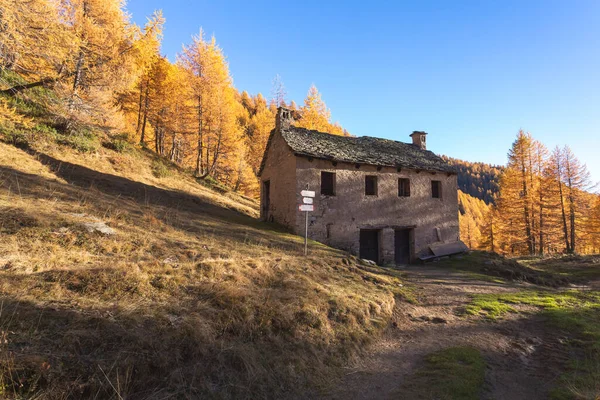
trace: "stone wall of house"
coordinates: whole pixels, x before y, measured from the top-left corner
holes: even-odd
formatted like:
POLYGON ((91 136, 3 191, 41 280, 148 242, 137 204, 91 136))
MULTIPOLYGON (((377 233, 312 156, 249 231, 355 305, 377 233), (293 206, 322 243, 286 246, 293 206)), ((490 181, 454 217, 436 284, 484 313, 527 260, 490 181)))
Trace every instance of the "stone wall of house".
POLYGON ((280 134, 276 132, 271 139, 271 142, 267 152, 264 167, 260 178, 261 182, 261 219, 278 223, 293 230, 295 229, 297 208, 296 197, 296 158, 289 148, 280 134), (264 182, 270 180, 270 194, 269 209, 265 210, 265 203, 264 182))
MULTIPOLYGON (((318 192, 315 199, 315 211, 309 214, 309 238, 359 255, 359 241, 360 229, 381 229, 379 240, 380 263, 387 264, 394 264, 394 230, 404 228, 413 228, 411 236, 412 259, 429 253, 428 245, 437 242, 449 242, 459 240, 457 184, 457 176, 453 174, 408 170, 384 167, 379 169, 374 166, 362 165, 358 168, 353 164, 335 163, 325 160, 296 157, 296 168, 295 199, 291 201, 294 205, 301 203, 300 191, 308 184, 311 190, 318 192), (336 172, 335 196, 320 195, 320 183, 321 171, 336 172), (377 196, 365 196, 365 175, 376 175, 378 179, 377 196), (409 178, 411 182, 411 197, 398 197, 398 178, 409 178), (442 198, 438 199, 431 196, 431 180, 442 181, 442 198)), ((303 234, 305 224, 304 213, 294 210, 296 214, 295 229, 296 234, 303 234)))

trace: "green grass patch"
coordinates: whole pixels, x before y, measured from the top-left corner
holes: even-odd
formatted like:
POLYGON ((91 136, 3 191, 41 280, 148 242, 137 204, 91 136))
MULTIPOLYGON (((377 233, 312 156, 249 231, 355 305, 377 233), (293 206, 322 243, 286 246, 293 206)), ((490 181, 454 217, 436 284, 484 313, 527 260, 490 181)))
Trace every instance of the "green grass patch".
POLYGON ((593 307, 600 305, 600 292, 583 292, 575 290, 558 292, 526 291, 511 293, 474 295, 471 302, 466 309, 466 313, 470 315, 483 315, 491 319, 495 319, 509 312, 517 312, 513 305, 521 304, 539 307, 548 310, 567 309, 593 307))
POLYGON ((516 309, 510 305, 496 299, 490 298, 478 298, 473 300, 473 302, 467 306, 465 312, 469 315, 484 315, 490 319, 495 319, 509 312, 516 312, 516 309))
POLYGON ((474 400, 479 399, 484 382, 486 364, 479 350, 471 347, 452 347, 428 355, 425 360, 425 365, 414 374, 408 378, 406 382, 396 394, 396 398, 455 400, 474 400))

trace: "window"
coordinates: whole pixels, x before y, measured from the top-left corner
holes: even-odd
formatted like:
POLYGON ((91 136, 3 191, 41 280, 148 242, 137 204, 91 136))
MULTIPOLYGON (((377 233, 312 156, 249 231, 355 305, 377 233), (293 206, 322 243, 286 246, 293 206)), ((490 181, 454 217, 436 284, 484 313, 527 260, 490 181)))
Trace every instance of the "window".
POLYGON ((410 179, 406 178, 399 178, 398 181, 398 196, 401 197, 410 197, 410 179))
POLYGON ((442 196, 442 188, 441 181, 432 181, 434 180, 431 181, 432 187, 432 198, 439 198, 439 200, 442 196))
POLYGON ((323 195, 334 196, 335 194, 335 173, 329 172, 323 172, 325 171, 321 172, 321 194, 323 195))
POLYGON ((365 195, 376 196, 377 194, 377 176, 367 175, 365 177, 365 195))

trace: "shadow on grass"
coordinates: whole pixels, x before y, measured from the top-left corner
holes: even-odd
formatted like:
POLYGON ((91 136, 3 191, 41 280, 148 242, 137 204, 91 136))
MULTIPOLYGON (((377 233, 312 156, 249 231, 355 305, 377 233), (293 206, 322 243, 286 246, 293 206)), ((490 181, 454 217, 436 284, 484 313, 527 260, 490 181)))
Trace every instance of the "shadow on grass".
MULTIPOLYGON (((281 333, 243 340, 226 331, 214 338, 206 329, 202 316, 192 311, 190 316, 184 317, 120 313, 115 309, 96 309, 80 310, 66 309, 60 304, 38 305, 5 297, 1 298, 0 333, 3 340, 0 346, 0 392, 4 398, 31 398, 41 396, 45 398, 100 399, 122 398, 135 399, 164 398, 172 396, 176 398, 242 398, 271 397, 298 384, 305 384, 306 369, 310 368, 310 360, 302 358, 299 348, 317 350, 313 344, 284 337, 292 333, 281 333), (296 376, 289 368, 297 368, 296 376)), ((314 359, 314 364, 327 361, 314 359)))
POLYGON ((527 259, 521 260, 522 263, 534 269, 566 277, 573 283, 584 284, 594 281, 600 288, 600 255, 566 255, 568 256, 555 257, 540 259, 527 259))
MULTIPOLYGON (((3 270, 1 278, 12 287, 27 291, 37 302, 21 300, 17 295, 0 294, 0 391, 6 398, 62 398, 85 399, 123 398, 134 399, 195 398, 247 399, 252 398, 283 398, 310 386, 326 384, 336 372, 377 330, 374 320, 379 314, 369 311, 369 304, 350 311, 339 297, 318 296, 312 283, 291 273, 280 278, 256 277, 265 281, 254 285, 237 285, 229 281, 202 280, 200 273, 182 282, 174 282, 162 276, 147 277, 133 269, 108 267, 73 270, 51 270, 27 274, 3 270), (364 315, 359 325, 354 313, 364 315)), ((347 281, 356 285, 360 277, 347 281)))
POLYGON ((558 328, 565 339, 565 346, 569 353, 569 361, 566 365, 564 371, 559 380, 559 384, 552 393, 552 399, 596 399, 600 397, 600 303, 594 304, 585 304, 581 307, 549 309, 543 312, 552 326, 558 328))
POLYGON ((484 382, 486 364, 480 350, 466 346, 461 346, 439 350, 427 355, 422 367, 406 379, 398 393, 398 398, 427 399, 479 400, 482 393, 484 382))
POLYGON ((451 269, 469 274, 475 278, 500 282, 504 280, 519 282, 526 282, 539 285, 554 287, 564 286, 570 283, 568 278, 551 272, 538 270, 522 265, 518 262, 493 253, 478 251, 472 251, 464 255, 454 256, 436 263, 438 267, 451 269))
MULTIPOLYGON (((209 235, 217 240, 231 240, 245 245, 249 242, 293 252, 300 254, 302 250, 299 238, 292 235, 279 225, 260 221, 236 210, 213 204, 201 198, 182 191, 165 189, 113 175, 100 172, 72 163, 61 161, 45 154, 29 150, 32 154, 51 169, 53 173, 69 183, 65 184, 33 174, 21 172, 6 166, 0 166, 0 177, 4 178, 2 186, 20 195, 47 199, 52 198, 71 203, 80 201, 93 205, 99 215, 105 214, 108 207, 118 208, 135 217, 141 217, 148 211, 164 223, 187 233, 195 233, 201 236, 209 235)), ((338 256, 344 253, 315 243, 319 251, 338 256)))

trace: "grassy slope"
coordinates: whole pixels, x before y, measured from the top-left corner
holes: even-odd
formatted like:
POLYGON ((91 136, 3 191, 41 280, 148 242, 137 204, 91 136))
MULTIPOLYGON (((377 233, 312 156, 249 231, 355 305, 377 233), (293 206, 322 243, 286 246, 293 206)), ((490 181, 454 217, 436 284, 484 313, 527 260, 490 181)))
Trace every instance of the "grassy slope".
POLYGON ((48 398, 107 398, 192 397, 203 395, 220 398, 271 397, 310 385, 323 385, 337 372, 336 367, 358 353, 360 346, 385 326, 400 288, 398 279, 375 268, 364 269, 344 253, 313 243, 309 258, 301 256, 301 239, 256 221, 256 202, 231 193, 218 193, 199 184, 192 178, 170 166, 156 178, 156 159, 149 153, 134 149, 121 153, 102 148, 90 153, 79 153, 38 137, 35 149, 24 151, 0 142, 0 366, 0 396, 11 398, 42 396, 48 398), (109 237, 83 228, 82 222, 103 221, 118 233, 109 237))

